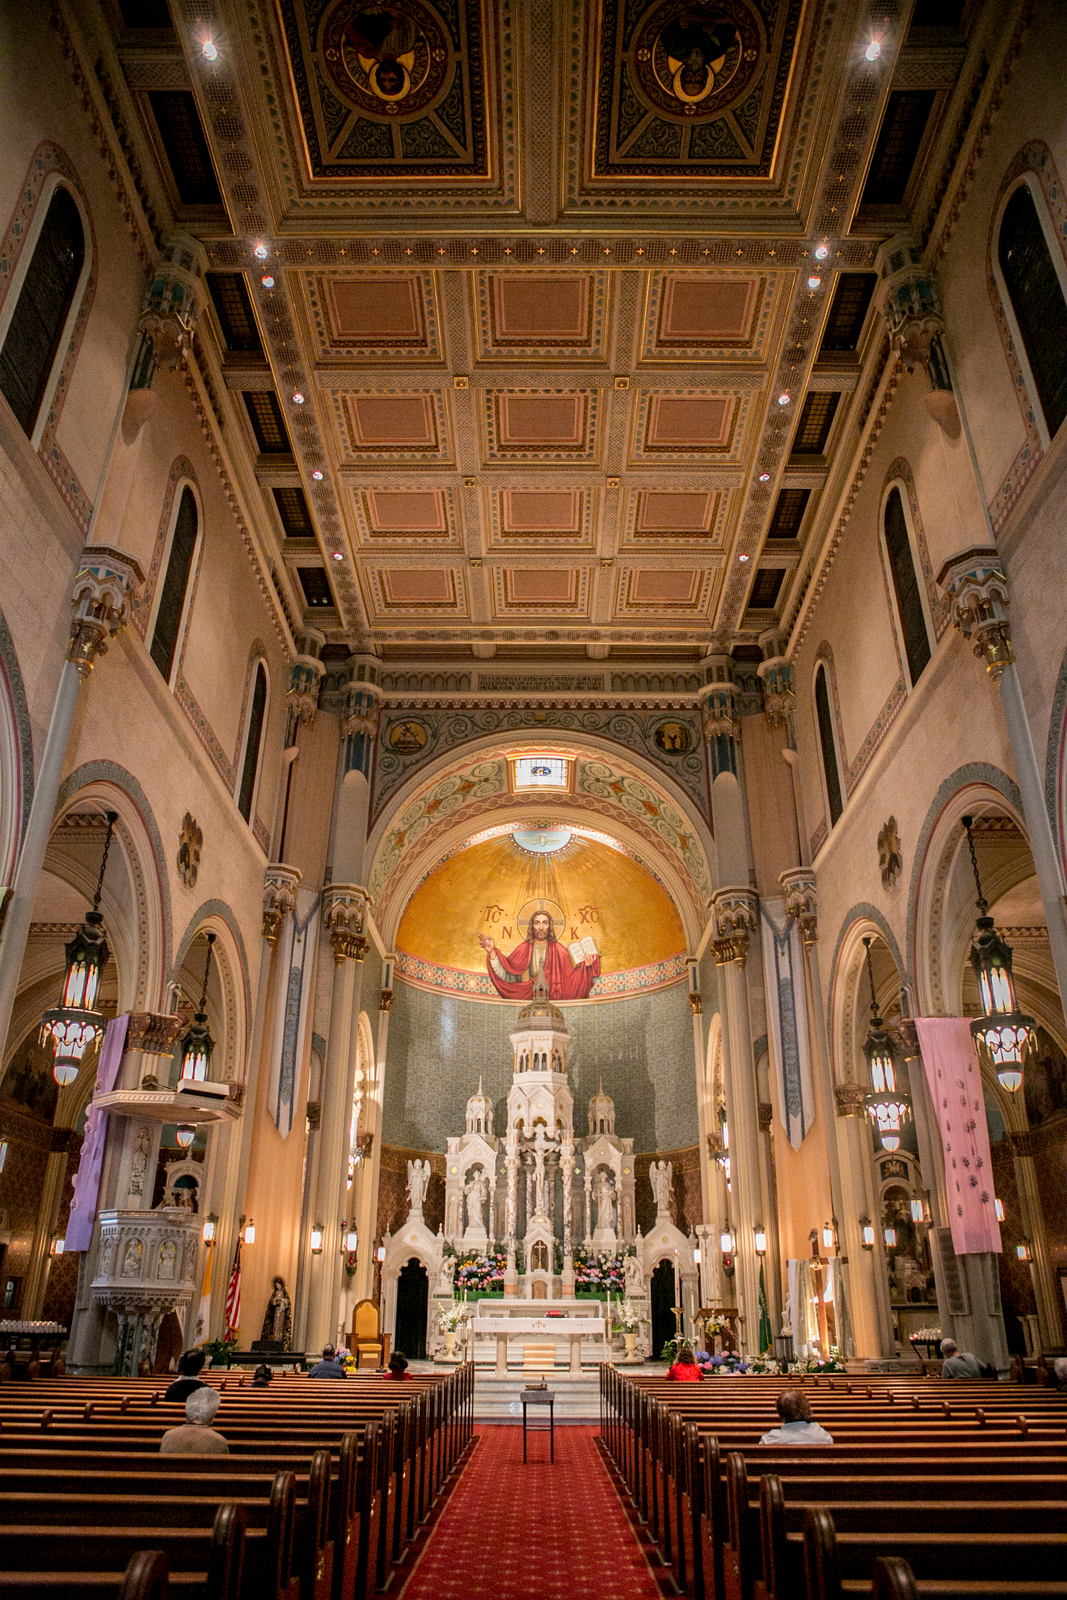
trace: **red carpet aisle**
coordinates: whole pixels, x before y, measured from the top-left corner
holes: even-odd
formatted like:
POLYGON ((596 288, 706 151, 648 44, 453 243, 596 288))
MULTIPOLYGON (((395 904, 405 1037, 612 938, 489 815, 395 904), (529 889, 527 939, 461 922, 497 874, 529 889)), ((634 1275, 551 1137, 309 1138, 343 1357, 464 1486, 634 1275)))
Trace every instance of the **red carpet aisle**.
POLYGON ((555 1465, 548 1463, 548 1438, 543 1436, 529 1440, 530 1463, 522 1465, 522 1428, 492 1427, 482 1430, 475 1451, 402 1594, 402 1600, 589 1600, 595 1594, 610 1594, 613 1600, 659 1600, 659 1590, 594 1445, 596 1429, 569 1425, 556 1431, 555 1465))

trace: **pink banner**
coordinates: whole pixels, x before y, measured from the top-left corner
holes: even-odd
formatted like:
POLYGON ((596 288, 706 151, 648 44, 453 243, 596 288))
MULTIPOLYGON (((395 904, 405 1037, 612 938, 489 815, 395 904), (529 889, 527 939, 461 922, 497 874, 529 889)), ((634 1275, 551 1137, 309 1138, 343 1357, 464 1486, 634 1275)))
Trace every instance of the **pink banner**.
POLYGON ((953 1247, 957 1254, 1002 1251, 1001 1235, 994 1208, 995 1197, 981 1074, 967 1019, 955 1017, 915 1018, 927 1080, 943 1144, 953 1247))
MULTIPOLYGON (((73 1181, 75 1192, 71 1204, 65 1239, 65 1251, 83 1251, 89 1248, 96 1211, 107 1125, 107 1112, 96 1110, 91 1103, 88 1109, 78 1171, 73 1181)), ((108 1024, 98 1060, 94 1096, 110 1092, 114 1087, 124 1050, 129 1014, 124 1014, 115 1018, 108 1024)))

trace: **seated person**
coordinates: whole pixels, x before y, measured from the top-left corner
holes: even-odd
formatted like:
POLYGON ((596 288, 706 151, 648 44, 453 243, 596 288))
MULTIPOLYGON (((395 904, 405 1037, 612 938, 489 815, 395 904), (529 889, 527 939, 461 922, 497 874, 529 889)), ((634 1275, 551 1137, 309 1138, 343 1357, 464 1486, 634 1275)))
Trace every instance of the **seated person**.
POLYGON ((760 1438, 760 1445, 773 1446, 814 1445, 833 1444, 832 1436, 813 1420, 809 1400, 801 1388, 793 1388, 780 1393, 775 1406, 783 1425, 769 1431, 760 1438))
POLYGON ((412 1374, 407 1370, 408 1362, 403 1353, 398 1350, 391 1355, 385 1375, 386 1380, 403 1381, 408 1381, 412 1380, 412 1374))
POLYGON ((943 1360, 941 1376, 945 1379, 967 1379, 982 1378, 983 1369, 975 1354, 968 1352, 961 1352, 953 1339, 942 1339, 940 1349, 943 1360))
POLYGON ((215 1388, 201 1384, 185 1401, 186 1424, 166 1430, 160 1444, 160 1453, 201 1455, 229 1453, 228 1443, 222 1435, 210 1426, 221 1403, 221 1395, 215 1388))
POLYGON ((267 1387, 272 1380, 272 1371, 268 1365, 261 1363, 255 1369, 253 1374, 252 1383, 252 1387, 267 1387))
POLYGON ((335 1347, 331 1344, 327 1344, 322 1350, 322 1360, 312 1367, 308 1375, 312 1379, 331 1378, 345 1379, 346 1374, 343 1366, 337 1357, 335 1347))
POLYGON ((178 1364, 179 1376, 172 1382, 163 1395, 165 1401, 184 1401, 199 1388, 204 1387, 203 1381, 199 1375, 205 1364, 206 1358, 204 1351, 200 1349, 192 1349, 182 1355, 178 1364))
POLYGON ((669 1381, 698 1382, 702 1381, 703 1375, 701 1368, 697 1365, 692 1348, 684 1344, 677 1353, 677 1359, 666 1375, 669 1381))

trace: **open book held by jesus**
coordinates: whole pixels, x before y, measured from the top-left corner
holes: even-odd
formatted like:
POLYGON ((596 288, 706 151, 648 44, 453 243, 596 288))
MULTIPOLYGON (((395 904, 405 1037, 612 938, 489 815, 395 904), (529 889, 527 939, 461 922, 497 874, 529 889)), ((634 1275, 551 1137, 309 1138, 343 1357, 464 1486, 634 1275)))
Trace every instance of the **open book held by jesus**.
POLYGON ((596 958, 600 955, 596 945, 591 936, 587 935, 580 939, 572 942, 568 946, 569 953, 576 967, 583 964, 587 956, 596 958))

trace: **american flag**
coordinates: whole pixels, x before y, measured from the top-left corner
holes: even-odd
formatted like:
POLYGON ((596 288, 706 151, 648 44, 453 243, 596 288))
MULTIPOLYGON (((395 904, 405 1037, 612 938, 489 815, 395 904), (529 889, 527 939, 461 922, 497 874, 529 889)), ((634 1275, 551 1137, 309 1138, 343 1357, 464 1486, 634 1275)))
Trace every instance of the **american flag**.
POLYGON ((226 1339, 237 1334, 240 1324, 241 1275, 241 1259, 242 1237, 239 1233, 236 1245, 233 1266, 227 1290, 225 1303, 226 1339))

